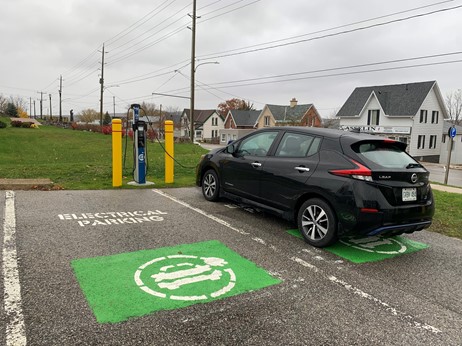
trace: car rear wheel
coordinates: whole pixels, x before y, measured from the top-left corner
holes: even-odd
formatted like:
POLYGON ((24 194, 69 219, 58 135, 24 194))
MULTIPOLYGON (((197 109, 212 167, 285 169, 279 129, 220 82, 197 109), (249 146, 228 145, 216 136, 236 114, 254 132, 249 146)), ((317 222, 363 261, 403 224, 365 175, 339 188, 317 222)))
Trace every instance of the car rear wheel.
POLYGON ((219 181, 218 177, 216 173, 213 169, 209 169, 211 170, 206 171, 202 178, 202 193, 206 200, 211 201, 217 201, 219 198, 219 181))
POLYGON ((317 247, 325 247, 337 242, 337 224, 335 215, 332 210, 332 209, 324 200, 316 198, 312 198, 303 203, 298 213, 298 227, 306 242, 317 247))

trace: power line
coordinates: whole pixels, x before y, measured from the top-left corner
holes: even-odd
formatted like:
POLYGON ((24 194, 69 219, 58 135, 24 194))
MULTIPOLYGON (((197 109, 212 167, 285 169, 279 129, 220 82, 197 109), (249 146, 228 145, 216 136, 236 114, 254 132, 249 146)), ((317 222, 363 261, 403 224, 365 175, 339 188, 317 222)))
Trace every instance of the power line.
POLYGON ((424 67, 458 63, 462 62, 462 58, 461 60, 457 60, 438 62, 431 63, 402 66, 393 67, 378 69, 367 70, 346 72, 342 73, 338 73, 315 76, 285 79, 272 81, 261 82, 240 84, 231 85, 219 87, 214 87, 215 89, 240 87, 260 85, 276 83, 304 80, 313 79, 325 78, 330 77, 350 75, 366 73, 379 72, 394 70, 398 70, 411 68, 424 67))
POLYGON ((445 57, 449 56, 462 54, 462 51, 454 52, 430 55, 399 59, 384 61, 375 62, 360 64, 338 67, 329 68, 307 71, 291 73, 260 77, 224 82, 214 83, 215 86, 219 85, 245 82, 286 77, 303 75, 304 74, 311 74, 325 72, 363 67, 367 67, 372 66, 402 62, 406 62, 411 61, 441 57, 445 57))
MULTIPOLYGON (((461 8, 462 4, 454 7, 437 10, 415 15, 388 21, 386 22, 378 23, 353 29, 347 30, 306 39, 299 40, 291 42, 283 43, 266 47, 250 49, 234 53, 231 52, 244 49, 244 48, 236 49, 204 55, 199 57, 200 60, 209 60, 245 54, 252 53, 277 48, 308 42, 341 35, 364 30, 395 23, 413 19, 453 10, 461 8)), ((245 48, 256 47, 265 44, 260 44, 258 45, 249 46, 245 48)), ((303 36, 311 35, 315 33, 310 33, 302 35, 303 36)), ((334 29, 326 29, 325 31, 329 31, 334 29)), ((345 26, 350 26, 355 24, 349 24, 345 26)), ((418 8, 407 11, 412 11, 420 8, 418 8)), ((283 39, 288 40, 293 38, 283 39)), ((297 38, 302 36, 296 36, 297 38)), ((366 21, 373 20, 370 19, 366 21)))
MULTIPOLYGON (((152 10, 140 19, 105 42, 108 46, 116 42, 126 36, 131 32, 145 23, 152 19, 155 15, 159 14, 162 10, 156 13, 153 13, 170 0, 167 0, 152 10)), ((177 0, 173 0, 167 7, 176 1, 177 0)))

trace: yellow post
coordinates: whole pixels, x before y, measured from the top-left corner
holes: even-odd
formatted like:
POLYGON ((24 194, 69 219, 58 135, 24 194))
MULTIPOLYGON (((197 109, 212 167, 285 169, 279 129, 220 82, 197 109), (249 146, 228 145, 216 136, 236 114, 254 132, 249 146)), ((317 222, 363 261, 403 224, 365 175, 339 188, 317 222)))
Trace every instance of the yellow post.
POLYGON ((165 183, 174 183, 174 122, 168 119, 165 123, 165 179, 165 183))
POLYGON ((122 119, 112 119, 112 155, 113 171, 112 169, 113 175, 113 187, 118 187, 122 186, 122 119))

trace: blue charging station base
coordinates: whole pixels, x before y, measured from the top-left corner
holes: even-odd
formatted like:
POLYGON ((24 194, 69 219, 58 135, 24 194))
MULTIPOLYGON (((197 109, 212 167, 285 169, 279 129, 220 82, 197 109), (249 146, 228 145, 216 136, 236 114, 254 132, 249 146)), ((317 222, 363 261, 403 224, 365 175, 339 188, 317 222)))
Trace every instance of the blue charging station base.
POLYGON ((131 181, 127 183, 128 185, 135 186, 149 186, 156 185, 154 184, 156 183, 147 181, 144 183, 138 183, 135 181, 131 181))

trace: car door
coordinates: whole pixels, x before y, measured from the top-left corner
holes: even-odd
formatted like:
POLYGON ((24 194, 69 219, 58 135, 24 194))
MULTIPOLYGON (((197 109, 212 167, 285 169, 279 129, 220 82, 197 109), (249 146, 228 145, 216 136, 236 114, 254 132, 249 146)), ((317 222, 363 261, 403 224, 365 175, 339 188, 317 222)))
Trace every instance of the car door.
POLYGON ((294 204, 298 197, 306 191, 306 183, 317 167, 319 160, 319 149, 321 141, 320 137, 294 132, 286 132, 279 143, 273 155, 267 158, 262 168, 261 185, 261 195, 264 203, 279 209, 284 210, 292 209, 294 204))
POLYGON ((246 137, 235 145, 233 153, 225 160, 221 162, 222 169, 221 174, 223 182, 223 187, 225 191, 247 198, 258 201, 260 193, 260 179, 262 168, 267 158, 267 154, 270 150, 273 143, 279 131, 262 131, 246 137))

